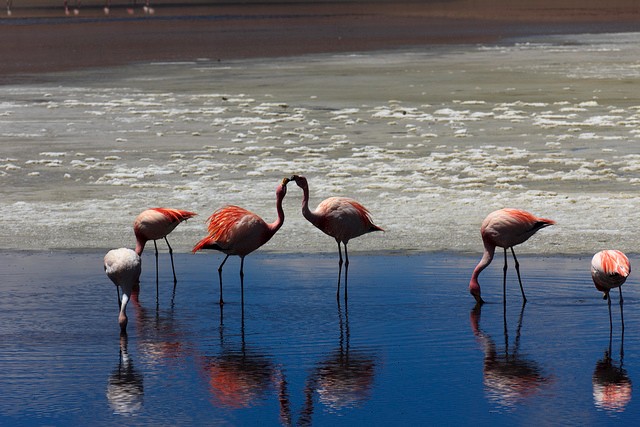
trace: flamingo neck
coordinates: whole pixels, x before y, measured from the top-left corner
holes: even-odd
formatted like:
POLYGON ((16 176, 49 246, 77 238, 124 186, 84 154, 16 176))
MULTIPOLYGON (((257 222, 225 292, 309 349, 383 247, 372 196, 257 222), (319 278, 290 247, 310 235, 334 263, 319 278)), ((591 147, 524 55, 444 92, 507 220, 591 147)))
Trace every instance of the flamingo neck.
POLYGON ((141 256, 144 249, 145 245, 146 242, 140 239, 141 238, 136 238, 136 246, 135 251, 138 256, 141 256))
POLYGON ((279 229, 280 229, 284 222, 285 216, 282 204, 285 194, 286 193, 278 192, 276 202, 277 217, 276 221, 268 225, 272 237, 279 229))
POLYGON ((469 286, 470 293, 478 300, 480 301, 480 285, 478 281, 478 278, 481 272, 491 263, 494 256, 495 250, 495 245, 489 242, 485 241, 484 244, 485 248, 484 253, 482 258, 473 271, 469 286))
POLYGON ((128 319, 126 313, 126 307, 129 301, 130 297, 130 292, 126 292, 123 288, 123 292, 119 316, 119 323, 121 330, 121 334, 126 334, 126 330, 128 319))
POLYGON ((309 209, 309 189, 306 185, 301 189, 303 190, 302 209, 302 213, 304 218, 308 220, 312 224, 317 226, 319 222, 319 218, 317 214, 309 209))

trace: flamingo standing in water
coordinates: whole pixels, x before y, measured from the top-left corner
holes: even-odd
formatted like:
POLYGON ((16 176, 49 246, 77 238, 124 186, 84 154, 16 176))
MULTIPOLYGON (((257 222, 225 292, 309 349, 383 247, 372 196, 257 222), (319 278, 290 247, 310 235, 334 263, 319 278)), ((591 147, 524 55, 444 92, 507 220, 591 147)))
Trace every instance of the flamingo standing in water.
POLYGON ((484 245, 484 255, 473 271, 469 286, 470 292, 479 304, 485 303, 482 299, 478 276, 492 262, 496 246, 503 248, 504 252, 503 300, 506 304, 507 249, 511 249, 523 299, 523 303, 527 301, 523 288, 519 268, 519 263, 516 257, 513 247, 524 242, 542 228, 555 224, 553 220, 537 217, 523 210, 507 208, 492 212, 486 217, 481 226, 481 234, 484 245))
POLYGON ((349 261, 347 247, 349 240, 371 232, 384 230, 373 223, 369 211, 362 205, 353 199, 342 197, 330 197, 319 204, 315 211, 309 210, 309 191, 307 179, 303 176, 294 175, 290 178, 303 190, 302 215, 312 224, 326 234, 334 238, 338 244, 339 256, 339 270, 338 287, 336 296, 339 300, 341 271, 343 263, 341 242, 344 246, 345 254, 345 298, 347 298, 347 282, 349 261))
POLYGON ((243 302, 244 275, 243 268, 245 257, 269 241, 281 227, 284 221, 284 212, 282 205, 289 179, 285 177, 276 189, 276 202, 277 218, 275 222, 268 224, 256 214, 237 206, 226 206, 215 211, 208 219, 208 235, 197 243, 192 250, 193 253, 203 249, 214 249, 227 254, 218 269, 220 289, 220 305, 224 305, 222 290, 222 268, 230 255, 238 255, 241 259, 240 273, 241 287, 241 297, 243 302))
POLYGON ((147 241, 153 240, 155 249, 156 267, 156 289, 158 293, 158 252, 156 240, 164 238, 169 249, 174 281, 174 288, 177 282, 175 271, 173 256, 173 251, 166 236, 174 230, 181 222, 191 218, 197 214, 193 212, 182 210, 166 208, 153 208, 144 211, 137 216, 134 221, 134 233, 136 237, 136 247, 135 252, 141 256, 147 241))
POLYGON ((631 271, 630 263, 626 255, 620 251, 616 250, 604 250, 595 254, 591 263, 591 275, 596 288, 600 291, 604 293, 603 298, 608 300, 608 305, 610 321, 610 326, 612 326, 611 311, 611 302, 610 291, 615 288, 619 288, 620 298, 619 302, 622 310, 623 302, 621 287, 625 282, 631 271))
POLYGON ((133 250, 126 248, 110 250, 104 257, 104 268, 107 275, 116 286, 118 294, 118 302, 120 310, 119 315, 119 323, 122 335, 126 334, 126 329, 128 321, 126 313, 126 307, 131 297, 134 286, 139 285, 139 279, 141 271, 141 260, 139 255, 133 250), (120 293, 119 288, 122 288, 122 300, 120 297, 120 293))

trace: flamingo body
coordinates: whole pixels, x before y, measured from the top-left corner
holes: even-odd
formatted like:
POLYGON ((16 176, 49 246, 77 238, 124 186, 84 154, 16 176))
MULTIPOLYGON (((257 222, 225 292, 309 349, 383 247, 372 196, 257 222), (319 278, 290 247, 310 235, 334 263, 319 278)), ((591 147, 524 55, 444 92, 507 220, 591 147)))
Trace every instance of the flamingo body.
POLYGON ((158 288, 158 252, 156 240, 163 238, 168 246, 171 262, 174 281, 174 289, 177 282, 173 257, 173 251, 167 237, 180 223, 197 215, 196 213, 188 211, 168 208, 151 208, 140 213, 134 220, 134 233, 136 237, 136 247, 135 252, 141 256, 147 241, 152 240, 154 243, 156 262, 156 288, 158 288))
POLYGON ((345 266, 345 299, 347 296, 347 278, 349 261, 347 247, 348 242, 352 239, 371 232, 384 230, 373 223, 370 213, 362 204, 350 198, 342 197, 331 197, 321 202, 313 212, 309 208, 309 191, 307 179, 303 176, 294 175, 290 178, 303 190, 302 213, 307 220, 321 231, 335 239, 338 245, 339 253, 339 273, 337 299, 339 298, 340 278, 343 261, 342 256, 341 244, 344 245, 346 261, 345 266))
POLYGON ((308 217, 317 218, 316 224, 312 222, 315 226, 326 234, 345 244, 351 239, 373 231, 382 231, 382 229, 374 225, 367 209, 358 202, 352 199, 344 197, 330 197, 320 203, 314 212, 315 215, 307 215, 307 220, 312 221, 308 217))
POLYGON ((209 235, 196 244, 193 251, 195 252, 202 249, 214 249, 230 255, 246 256, 266 243, 275 233, 264 220, 254 213, 237 206, 230 205, 217 210, 207 219, 209 235))
POLYGON ((481 226, 481 234, 484 245, 484 255, 474 270, 469 285, 469 290, 478 303, 483 303, 478 280, 479 275, 492 261, 497 246, 503 248, 505 253, 505 265, 504 269, 506 281, 506 250, 510 248, 516 262, 516 268, 524 301, 526 301, 520 278, 519 265, 513 247, 526 241, 542 228, 555 224, 554 220, 538 217, 523 210, 508 208, 491 212, 484 220, 481 226))
POLYGON ((121 333, 125 334, 128 321, 126 313, 126 307, 130 299, 133 288, 139 284, 139 279, 141 271, 141 260, 139 255, 133 250, 126 248, 110 250, 104 257, 104 268, 107 275, 117 288, 121 288, 123 293, 121 302, 118 290, 119 305, 120 309, 119 316, 119 324, 121 329, 121 333))
POLYGON ((282 207, 282 202, 286 194, 286 186, 289 181, 286 177, 276 189, 276 202, 277 218, 275 222, 268 224, 259 216, 241 207, 230 205, 216 210, 208 219, 208 235, 198 242, 191 251, 194 253, 203 249, 212 249, 224 252, 226 256, 219 267, 220 293, 220 304, 223 305, 222 290, 222 268, 228 257, 232 255, 241 256, 241 284, 243 288, 243 269, 244 257, 268 242, 284 223, 284 211, 282 207))
POLYGON ((197 215, 196 213, 182 210, 167 208, 153 208, 144 211, 138 215, 134 221, 134 232, 137 240, 136 251, 140 256, 144 249, 146 242, 150 240, 158 240, 164 238, 174 230, 180 223, 197 215))
POLYGON ((591 270, 592 278, 597 289, 605 294, 605 299, 611 289, 620 287, 625 282, 631 271, 630 263, 626 255, 620 251, 616 250, 606 250, 596 253, 592 259, 591 266, 591 270))

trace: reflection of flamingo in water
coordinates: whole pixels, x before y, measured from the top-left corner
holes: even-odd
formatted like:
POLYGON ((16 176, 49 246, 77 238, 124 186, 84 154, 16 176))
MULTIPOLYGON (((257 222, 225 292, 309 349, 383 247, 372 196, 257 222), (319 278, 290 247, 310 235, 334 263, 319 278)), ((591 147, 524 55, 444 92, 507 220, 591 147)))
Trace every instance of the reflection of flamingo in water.
POLYGON ((594 403, 596 407, 611 412, 623 412, 630 401, 632 396, 632 386, 631 381, 625 369, 623 367, 624 347, 624 327, 622 330, 620 350, 620 360, 618 364, 612 361, 612 328, 610 328, 609 343, 608 348, 605 350, 603 358, 597 361, 592 377, 594 403))
POLYGON ((481 309, 480 303, 470 313, 471 326, 475 336, 482 345, 485 353, 483 371, 485 390, 490 400, 505 408, 512 408, 520 401, 537 393, 542 386, 548 383, 550 379, 544 376, 541 369, 536 362, 526 359, 519 354, 519 350, 522 322, 525 304, 522 305, 517 330, 514 349, 510 352, 509 345, 509 340, 506 319, 506 311, 504 315, 504 354, 499 352, 493 339, 479 328, 481 309))
POLYGON ((140 353, 145 357, 145 361, 153 364, 168 363, 176 363, 188 356, 184 344, 183 333, 176 329, 172 313, 168 316, 162 316, 157 306, 151 311, 140 304, 138 292, 134 291, 132 295, 131 301, 135 310, 135 316, 136 328, 139 339, 138 348, 140 353))
POLYGON ((120 339, 119 360, 118 365, 111 374, 108 380, 107 391, 106 395, 110 406, 116 414, 129 416, 135 414, 142 408, 144 392, 142 375, 136 371, 127 350, 128 339, 126 335, 122 335, 120 339))
POLYGON ((369 211, 362 205, 353 199, 342 197, 331 197, 321 202, 313 212, 309 208, 309 189, 307 179, 303 176, 294 175, 290 178, 303 190, 302 211, 303 216, 313 225, 326 234, 334 238, 338 244, 339 254, 339 274, 337 292, 337 299, 339 299, 341 273, 343 262, 341 244, 344 244, 345 256, 345 286, 344 295, 347 299, 347 287, 349 260, 347 248, 348 242, 352 239, 371 232, 384 230, 373 223, 369 211))
MULTIPOLYGON (((623 302, 621 287, 625 282, 631 271, 629 260, 624 253, 616 250, 605 250, 596 253, 592 259, 591 266, 591 270, 592 278, 597 289, 604 293, 603 299, 607 299, 608 305, 610 324, 610 330, 612 327, 611 302, 610 291, 614 288, 619 288, 620 296, 619 302, 622 316, 623 302)), ((622 321, 622 327, 624 331, 624 321, 622 321)))
POLYGON ((340 303, 338 309, 340 332, 339 347, 324 360, 318 363, 305 384, 305 404, 300 419, 299 425, 310 425, 313 412, 313 395, 314 391, 318 393, 320 402, 332 411, 338 411, 359 406, 369 399, 373 385, 375 374, 375 362, 374 357, 361 351, 355 351, 350 348, 350 335, 347 303, 345 301, 344 322, 340 303))
POLYGON ((212 402, 215 406, 233 409, 248 408, 255 405, 265 398, 270 390, 277 389, 281 410, 281 419, 284 424, 290 424, 290 414, 286 380, 282 371, 265 355, 248 349, 245 339, 244 312, 241 317, 241 324, 240 345, 226 342, 225 338, 223 316, 223 309, 221 309, 220 326, 220 339, 221 353, 215 356, 205 356, 202 360, 202 369, 207 378, 212 398, 212 402))
POLYGON ((555 224, 553 220, 537 217, 525 211, 517 209, 500 209, 489 214, 484 220, 481 226, 481 234, 484 245, 484 255, 473 271, 469 286, 470 292, 479 304, 483 304, 478 278, 480 274, 492 261, 496 246, 504 248, 503 289, 503 303, 506 303, 507 249, 511 249, 522 295, 523 301, 527 301, 520 276, 519 265, 513 247, 526 241, 542 228, 555 224))

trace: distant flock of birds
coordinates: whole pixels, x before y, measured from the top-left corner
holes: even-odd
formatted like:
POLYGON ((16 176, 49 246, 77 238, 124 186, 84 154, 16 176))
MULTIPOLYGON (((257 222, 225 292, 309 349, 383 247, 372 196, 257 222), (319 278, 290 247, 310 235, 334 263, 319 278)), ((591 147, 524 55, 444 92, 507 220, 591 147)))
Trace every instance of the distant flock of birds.
MULTIPOLYGON (((344 297, 347 298, 347 284, 349 260, 347 246, 350 240, 367 233, 384 230, 373 223, 369 211, 360 203, 350 198, 342 197, 330 197, 320 203, 315 210, 309 210, 309 186, 305 176, 294 175, 283 179, 276 189, 276 203, 277 219, 269 224, 257 215, 241 207, 229 205, 216 210, 208 219, 208 234, 193 247, 192 253, 205 249, 218 250, 226 255, 218 268, 220 292, 219 304, 224 305, 222 286, 222 272, 224 264, 231 255, 238 255, 241 260, 240 270, 241 298, 243 298, 244 274, 244 258, 270 240, 284 223, 284 213, 282 203, 287 191, 287 184, 293 180, 303 191, 302 212, 305 219, 337 242, 339 257, 339 277, 336 297, 339 298, 343 263, 345 267, 344 297), (345 260, 341 254, 344 245, 345 260)), ((177 282, 172 249, 166 237, 182 222, 193 217, 197 213, 182 210, 166 208, 153 208, 141 212, 134 221, 135 249, 122 248, 109 251, 104 258, 104 267, 107 275, 116 286, 118 295, 119 323, 122 334, 126 334, 127 321, 126 308, 132 294, 138 288, 141 271, 141 255, 147 241, 154 241, 156 260, 156 277, 158 273, 158 253, 156 240, 164 239, 169 249, 175 286, 177 282)), ((478 276, 492 261, 497 246, 504 249, 503 301, 506 301, 507 250, 511 249, 524 304, 527 301, 522 284, 518 262, 513 247, 526 241, 540 229, 555 224, 554 220, 537 217, 528 212, 517 209, 505 208, 490 213, 481 224, 481 235, 484 246, 484 254, 473 271, 468 289, 478 305, 483 304, 478 276)), ((624 304, 620 287, 630 274, 630 263, 625 254, 616 250, 603 250, 594 255, 591 264, 591 275, 596 288, 604 294, 604 299, 608 300, 610 324, 611 320, 611 304, 610 291, 615 288, 620 289, 620 305, 624 304)))
MULTIPOLYGON (((65 15, 79 15, 80 11, 80 0, 75 0, 75 7, 70 9, 68 0, 64 0, 63 4, 65 15)), ((154 14, 154 9, 150 7, 150 0, 146 0, 142 8, 145 14, 154 14)), ((105 0, 105 3, 103 9, 105 15, 109 15, 111 7, 111 0, 105 0)), ((6 10, 7 16, 12 16, 12 6, 13 0, 7 0, 6 5, 6 10)), ((128 14, 133 14, 135 10, 136 4, 136 0, 131 0, 130 6, 126 9, 128 14)))

